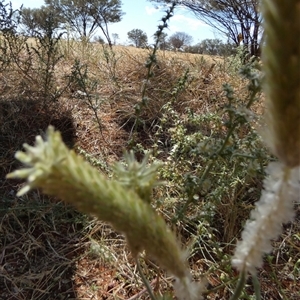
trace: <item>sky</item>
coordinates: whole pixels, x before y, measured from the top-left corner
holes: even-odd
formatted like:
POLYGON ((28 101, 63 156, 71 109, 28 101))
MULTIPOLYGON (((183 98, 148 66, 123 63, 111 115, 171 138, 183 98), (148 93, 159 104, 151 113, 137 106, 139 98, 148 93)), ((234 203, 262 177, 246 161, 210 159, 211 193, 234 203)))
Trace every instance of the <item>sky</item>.
MULTIPOLYGON (((163 9, 156 6, 159 6, 152 2, 145 0, 121 0, 122 4, 122 11, 126 14, 122 17, 122 21, 117 23, 111 23, 108 25, 110 34, 117 33, 119 37, 118 43, 125 44, 129 44, 127 33, 128 32, 133 29, 141 29, 147 34, 149 43, 153 43, 153 35, 157 30, 157 26, 162 23, 160 20, 165 14, 163 9)), ((170 36, 177 31, 184 32, 192 36, 193 40, 192 44, 196 44, 205 39, 223 38, 210 27, 202 21, 196 18, 192 13, 185 9, 176 8, 174 15, 169 22, 168 27, 164 32, 170 36)), ((44 5, 44 0, 10 0, 14 9, 19 8, 23 3, 25 7, 38 8, 44 5)))

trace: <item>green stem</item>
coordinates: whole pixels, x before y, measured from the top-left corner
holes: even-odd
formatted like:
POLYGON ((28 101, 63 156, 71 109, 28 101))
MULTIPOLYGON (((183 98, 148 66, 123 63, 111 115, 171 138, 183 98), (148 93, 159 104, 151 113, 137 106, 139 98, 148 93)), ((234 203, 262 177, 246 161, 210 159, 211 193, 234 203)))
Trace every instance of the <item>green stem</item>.
POLYGON ((256 275, 253 275, 252 281, 253 281, 254 290, 255 292, 256 300, 261 300, 261 295, 260 284, 258 279, 256 275))
POLYGON ((242 292, 245 285, 246 280, 246 276, 245 272, 242 272, 240 276, 240 277, 239 281, 237 285, 234 293, 230 299, 231 300, 239 300, 239 298, 242 292))
POLYGON ((220 284, 219 285, 212 288, 211 288, 203 293, 204 296, 208 295, 212 293, 215 293, 222 289, 226 288, 229 284, 235 284, 238 279, 238 277, 233 278, 235 279, 231 279, 220 284))
POLYGON ((138 256, 135 259, 138 271, 145 286, 148 292, 151 299, 152 300, 156 300, 155 296, 154 295, 153 291, 149 283, 149 282, 144 275, 142 270, 141 267, 138 256))
MULTIPOLYGON (((173 2, 169 9, 166 12, 166 16, 162 18, 162 20, 163 24, 158 26, 158 29, 155 35, 156 35, 156 39, 152 53, 149 55, 149 59, 146 63, 147 73, 145 81, 142 88, 141 96, 141 100, 135 107, 135 112, 136 116, 131 132, 130 136, 132 136, 135 132, 136 134, 137 126, 140 121, 141 112, 142 108, 146 106, 147 100, 146 93, 148 85, 152 76, 152 70, 153 66, 157 63, 156 52, 157 52, 160 40, 159 39, 164 29, 168 27, 167 25, 167 21, 173 16, 173 12, 177 3, 173 2)), ((130 141, 133 142, 135 141, 130 141)))

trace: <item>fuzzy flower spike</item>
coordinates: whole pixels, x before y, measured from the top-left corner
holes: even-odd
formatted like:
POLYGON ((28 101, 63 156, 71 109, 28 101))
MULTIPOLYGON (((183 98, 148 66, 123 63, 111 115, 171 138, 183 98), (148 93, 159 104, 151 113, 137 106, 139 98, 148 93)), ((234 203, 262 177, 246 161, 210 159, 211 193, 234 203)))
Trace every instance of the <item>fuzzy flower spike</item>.
POLYGON ((271 239, 277 238, 281 231, 281 225, 292 220, 294 213, 294 203, 299 199, 300 191, 300 84, 300 45, 299 41, 300 31, 300 0, 294 0, 284 1, 280 0, 263 0, 262 5, 263 15, 265 22, 266 43, 264 47, 263 56, 264 67, 266 76, 265 83, 266 107, 266 127, 265 139, 273 154, 278 157, 278 162, 271 163, 267 169, 267 176, 264 182, 264 189, 255 209, 252 213, 250 219, 246 224, 242 236, 242 240, 237 245, 232 263, 239 271, 255 274, 257 268, 261 267, 263 262, 263 255, 271 251, 271 239))
MULTIPOLYGON (((155 184, 154 176, 155 166, 145 170, 146 166, 145 162, 139 166, 137 162, 132 161, 133 166, 129 166, 129 171, 139 170, 138 176, 128 176, 131 182, 135 182, 140 186, 137 191, 128 187, 127 183, 109 180, 97 170, 92 167, 73 151, 69 150, 62 141, 60 133, 50 126, 47 131, 45 142, 40 136, 36 137, 36 143, 34 147, 24 144, 25 152, 16 152, 16 158, 28 167, 15 171, 7 175, 8 178, 19 178, 27 180, 25 185, 18 193, 19 197, 34 188, 39 188, 47 194, 57 196, 63 200, 76 206, 81 212, 93 215, 111 224, 117 230, 125 234, 130 249, 135 259, 141 251, 145 250, 147 255, 153 258, 176 277, 177 298, 181 300, 196 300, 201 299, 199 292, 200 286, 190 280, 190 273, 185 261, 185 256, 178 244, 174 235, 168 228, 162 217, 157 214, 151 206, 148 199, 141 199, 143 186, 150 193, 150 186, 155 184)), ((120 174, 124 177, 124 168, 120 174)))

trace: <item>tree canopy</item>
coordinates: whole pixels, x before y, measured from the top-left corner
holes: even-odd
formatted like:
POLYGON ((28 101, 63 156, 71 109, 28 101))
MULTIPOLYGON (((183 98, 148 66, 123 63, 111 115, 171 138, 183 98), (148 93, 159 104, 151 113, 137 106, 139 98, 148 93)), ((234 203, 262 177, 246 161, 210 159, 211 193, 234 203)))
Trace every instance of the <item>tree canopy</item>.
POLYGON ((62 23, 67 24, 76 32, 78 33, 81 38, 89 39, 95 32, 97 28, 100 28, 105 36, 109 44, 111 45, 107 24, 121 21, 122 15, 124 14, 121 10, 121 0, 45 0, 46 5, 54 11, 60 16, 62 23))
POLYGON ((60 23, 59 19, 52 10, 47 7, 43 6, 40 8, 22 8, 20 11, 21 20, 21 24, 25 27, 24 29, 25 33, 31 36, 33 36, 37 34, 38 33, 45 33, 49 28, 50 25, 52 29, 53 30, 58 29, 60 25, 60 23))
POLYGON ((129 40, 132 41, 135 46, 135 47, 139 48, 147 46, 148 39, 147 35, 143 30, 139 29, 133 29, 127 33, 128 37, 129 40))
POLYGON ((148 0, 152 2, 164 3, 168 4, 174 2, 189 9, 200 19, 220 32, 227 36, 228 40, 233 42, 238 46, 242 40, 242 42, 248 50, 251 55, 258 56, 260 53, 260 41, 262 37, 262 17, 259 8, 259 0, 192 0, 194 1, 186 0, 148 0))
POLYGON ((187 52, 194 53, 211 55, 226 56, 232 55, 232 54, 236 53, 237 49, 235 45, 231 43, 223 43, 223 41, 219 39, 205 39, 200 42, 194 45, 187 47, 186 47, 185 51, 187 52))
POLYGON ((184 32, 175 32, 174 34, 170 36, 169 41, 170 45, 174 48, 172 49, 178 50, 182 48, 183 46, 187 46, 191 44, 193 39, 190 35, 184 32))

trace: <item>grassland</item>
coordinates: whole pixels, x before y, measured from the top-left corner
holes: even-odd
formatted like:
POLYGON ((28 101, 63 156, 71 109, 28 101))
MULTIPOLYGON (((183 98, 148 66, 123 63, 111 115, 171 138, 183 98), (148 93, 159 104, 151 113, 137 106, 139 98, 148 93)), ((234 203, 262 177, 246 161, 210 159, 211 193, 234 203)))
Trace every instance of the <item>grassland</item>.
MULTIPOLYGON (((263 111, 263 95, 260 90, 260 65, 253 65, 239 73, 242 64, 238 57, 225 58, 164 51, 159 51, 150 69, 147 65, 151 51, 116 45, 112 50, 98 44, 87 44, 61 40, 47 57, 38 41, 25 42, 20 45, 20 51, 12 51, 2 58, 0 73, 0 184, 0 299, 39 300, 50 299, 149 299, 123 237, 101 221, 84 215, 57 199, 47 197, 37 190, 21 197, 15 196, 22 184, 17 181, 5 179, 5 175, 19 166, 13 155, 25 142, 32 144, 36 135, 43 134, 50 123, 61 131, 64 141, 108 177, 113 176, 112 164, 121 159, 125 150, 133 149, 140 160, 148 149, 152 151, 152 160, 163 163, 160 175, 165 184, 153 191, 153 205, 178 235, 183 245, 189 249, 189 260, 195 280, 207 277, 206 299, 229 299, 237 280, 237 274, 230 262, 233 249, 251 209, 259 198, 264 176, 263 167, 273 158, 264 147, 258 133, 263 111), (39 56, 35 51, 27 52, 26 43, 38 50, 39 56)), ((294 223, 286 225, 283 234, 274 244, 274 250, 265 260, 264 266, 259 272, 263 299, 298 299, 300 291, 299 283, 300 273, 300 213, 298 205, 294 223)), ((171 293, 172 278, 156 266, 155 261, 146 260, 141 265, 156 294, 171 293)), ((249 280, 242 299, 254 299, 252 286, 249 280)))

